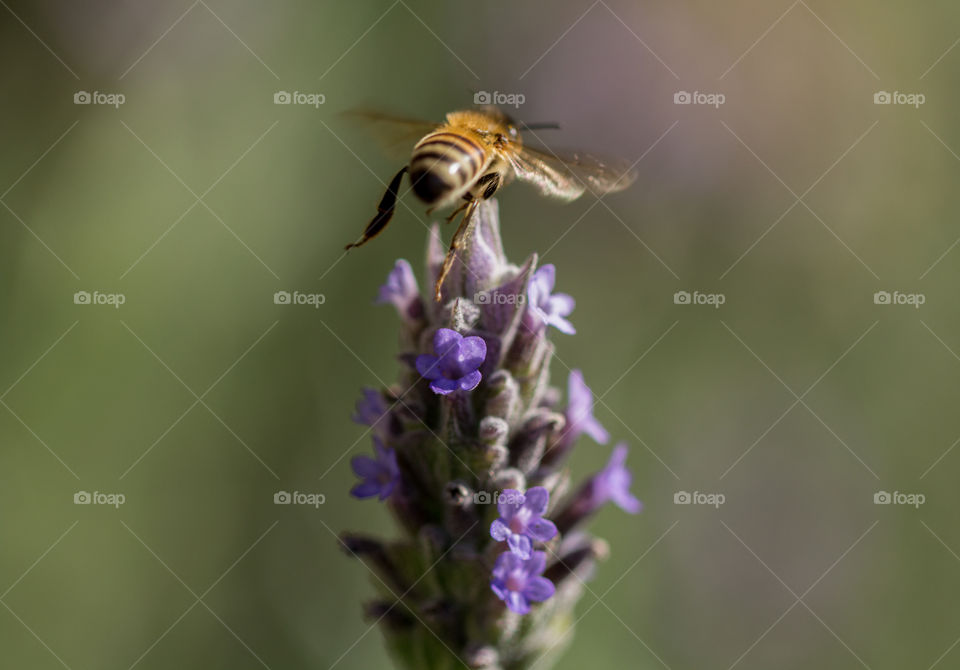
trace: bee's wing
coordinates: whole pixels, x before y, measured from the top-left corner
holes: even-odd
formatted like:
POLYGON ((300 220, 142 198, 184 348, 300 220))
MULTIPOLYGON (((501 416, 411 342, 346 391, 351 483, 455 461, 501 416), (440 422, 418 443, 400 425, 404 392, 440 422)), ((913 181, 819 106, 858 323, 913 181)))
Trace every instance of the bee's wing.
POLYGON ((361 125, 372 134, 387 148, 396 153, 403 152, 408 157, 413 144, 425 135, 438 128, 441 124, 417 119, 398 117, 377 110, 364 108, 355 108, 342 113, 343 118, 361 125))
POLYGON ((532 184, 544 195, 567 201, 575 200, 588 190, 598 195, 624 190, 634 182, 637 177, 636 171, 623 161, 603 159, 582 153, 555 154, 523 146, 519 151, 511 153, 508 157, 518 179, 532 184))

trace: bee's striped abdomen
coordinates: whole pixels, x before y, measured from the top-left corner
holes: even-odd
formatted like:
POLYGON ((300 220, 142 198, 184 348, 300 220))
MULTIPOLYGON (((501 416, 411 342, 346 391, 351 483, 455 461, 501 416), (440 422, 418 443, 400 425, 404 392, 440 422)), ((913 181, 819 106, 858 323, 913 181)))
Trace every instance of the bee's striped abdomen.
POLYGON ((463 134, 447 131, 439 131, 427 135, 415 146, 410 165, 410 176, 415 194, 427 204, 433 204, 464 192, 475 180, 486 164, 486 151, 478 142, 463 134))

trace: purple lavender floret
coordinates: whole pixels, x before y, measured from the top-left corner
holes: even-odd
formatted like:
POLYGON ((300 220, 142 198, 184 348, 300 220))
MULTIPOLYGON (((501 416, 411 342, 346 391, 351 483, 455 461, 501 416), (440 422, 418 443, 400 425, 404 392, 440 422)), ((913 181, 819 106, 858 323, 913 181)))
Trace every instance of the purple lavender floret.
POLYGON ((356 423, 361 425, 374 426, 381 420, 388 411, 388 407, 381 393, 374 389, 365 387, 362 391, 363 397, 355 404, 355 411, 351 418, 356 423))
POLYGON ((390 272, 385 283, 380 287, 376 304, 393 304, 402 317, 411 317, 420 311, 419 306, 420 295, 418 285, 409 262, 403 259, 398 259, 390 272))
POLYGON ((580 434, 585 433, 600 444, 606 444, 609 440, 609 433, 592 414, 594 404, 592 390, 585 384, 582 372, 578 370, 571 370, 568 380, 568 406, 565 412, 567 423, 565 431, 570 434, 570 438, 575 440, 580 434))
POLYGON ((518 614, 527 614, 530 610, 530 603, 548 600, 555 592, 554 584, 546 578, 541 576, 546 566, 546 553, 537 551, 528 558, 524 559, 511 552, 505 552, 498 557, 494 567, 491 582, 491 588, 498 598, 504 601, 509 609, 518 614))
POLYGON ((471 391, 479 385, 482 377, 479 368, 486 358, 487 348, 483 338, 476 336, 463 337, 460 333, 448 328, 439 328, 433 337, 433 346, 435 354, 422 354, 416 358, 416 370, 426 379, 431 380, 430 387, 435 394, 446 395, 458 390, 471 391))
POLYGON ((585 481, 580 487, 561 507, 555 516, 555 522, 560 532, 565 534, 589 518, 608 502, 612 502, 625 511, 631 514, 638 514, 642 509, 642 503, 629 491, 633 476, 625 466, 628 449, 626 443, 618 443, 613 450, 606 466, 585 481))
POLYGON ((642 509, 642 503, 629 491, 632 480, 632 475, 625 465, 628 449, 627 444, 621 442, 616 445, 606 466, 591 479, 591 503, 596 509, 610 500, 623 510, 631 514, 639 513, 642 509))
POLYGON ((527 289, 527 295, 531 312, 537 316, 543 324, 553 326, 564 333, 572 335, 576 333, 574 326, 565 318, 571 314, 575 306, 575 301, 570 295, 562 293, 552 294, 555 284, 555 265, 547 264, 537 270, 530 279, 527 289))
MULTIPOLYGON (((373 428, 375 457, 355 456, 351 466, 360 479, 350 492, 357 497, 380 497, 396 525, 390 541, 347 532, 340 537, 344 548, 374 574, 378 594, 363 609, 381 629, 398 669, 463 668, 482 670, 545 670, 572 628, 583 586, 610 548, 582 526, 608 500, 635 514, 641 505, 630 492, 631 477, 624 464, 626 447, 618 444, 607 466, 568 493, 567 457, 582 433, 604 444, 610 436, 592 413, 596 400, 578 370, 569 374, 567 407, 562 407, 560 390, 551 385, 554 328, 572 335, 573 298, 553 291, 557 272, 551 264, 538 269, 536 253, 520 264, 510 263, 503 251, 496 201, 482 201, 464 231, 465 246, 459 251, 444 284, 440 303, 421 293, 407 261, 397 261, 377 299, 395 305, 399 316, 400 376, 396 383, 365 390, 352 418, 373 428), (487 504, 497 490, 497 506, 487 504)), ((433 287, 448 250, 435 224, 429 238, 422 286, 433 287)))
POLYGON ((394 490, 400 479, 400 474, 396 454, 394 450, 384 446, 380 438, 373 436, 376 458, 363 455, 355 456, 351 461, 351 466, 355 474, 363 480, 352 488, 350 493, 355 497, 362 499, 378 496, 381 501, 389 497, 394 490))
POLYGON ((542 486, 530 488, 525 495, 514 489, 506 489, 499 495, 498 508, 500 517, 491 524, 490 531, 491 537, 498 541, 506 541, 511 552, 523 559, 528 559, 532 555, 532 541, 547 542, 557 535, 557 529, 552 522, 541 517, 546 513, 549 501, 549 492, 542 486))

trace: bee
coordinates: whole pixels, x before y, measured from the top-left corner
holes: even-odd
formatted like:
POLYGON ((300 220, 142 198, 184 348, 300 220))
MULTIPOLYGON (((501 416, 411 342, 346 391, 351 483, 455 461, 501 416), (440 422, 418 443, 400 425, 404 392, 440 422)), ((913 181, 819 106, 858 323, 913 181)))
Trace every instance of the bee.
POLYGON ((374 112, 354 111, 349 116, 422 137, 414 145, 410 161, 393 177, 377 208, 377 213, 365 229, 359 240, 346 246, 347 250, 364 244, 384 230, 393 216, 402 179, 408 173, 413 193, 430 208, 426 212, 459 204, 447 219, 447 224, 463 211, 463 217, 453 237, 435 285, 435 300, 441 302, 441 289, 458 253, 465 246, 469 224, 478 205, 514 179, 533 185, 542 195, 567 202, 573 201, 589 190, 599 195, 624 190, 636 179, 635 170, 620 163, 606 161, 584 154, 574 153, 563 157, 525 146, 520 134, 521 130, 555 128, 557 124, 518 124, 497 107, 483 106, 475 109, 449 112, 444 123, 432 123, 396 118, 374 112))

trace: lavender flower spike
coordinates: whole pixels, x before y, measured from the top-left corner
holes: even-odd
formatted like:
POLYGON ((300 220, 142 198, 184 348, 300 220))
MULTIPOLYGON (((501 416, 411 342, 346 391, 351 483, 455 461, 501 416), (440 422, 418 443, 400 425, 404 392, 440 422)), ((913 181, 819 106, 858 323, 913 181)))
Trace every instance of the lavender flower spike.
POLYGON ((491 582, 491 588, 498 597, 505 602, 510 610, 518 614, 527 614, 530 610, 530 603, 534 601, 538 602, 548 599, 555 594, 554 584, 541 575, 545 569, 546 559, 544 552, 534 552, 530 558, 524 559, 510 552, 505 552, 499 556, 494 567, 491 582))
POLYGON ((416 370, 426 379, 431 380, 430 387, 435 394, 446 395, 458 390, 471 391, 477 387, 481 380, 481 374, 478 369, 486 357, 486 344, 482 338, 476 336, 464 337, 456 331, 446 328, 439 328, 433 337, 434 355, 424 353, 416 358, 416 370))
POLYGON ((571 295, 560 293, 552 294, 555 283, 555 265, 547 264, 536 271, 531 278, 527 290, 531 310, 545 325, 552 325, 562 332, 571 335, 576 333, 574 326, 565 318, 574 310, 575 302, 571 295))
POLYGON ((354 457, 351 462, 351 466, 355 474, 363 480, 351 489, 351 495, 360 499, 376 496, 382 501, 389 497, 394 490, 400 478, 396 454, 392 449, 385 447, 377 436, 373 438, 376 454, 376 459, 363 455, 354 457))
POLYGON ((592 412, 594 405, 592 390, 585 384, 582 372, 578 370, 571 370, 568 380, 568 406, 565 414, 567 421, 566 432, 570 433, 571 439, 575 439, 582 433, 586 433, 599 444, 606 444, 609 440, 609 433, 593 416, 592 412))
MULTIPOLYGON (((537 254, 515 265, 504 254, 496 202, 482 200, 463 233, 465 239, 443 288, 443 303, 434 302, 432 295, 420 295, 409 264, 398 261, 381 292, 381 300, 398 306, 400 376, 395 383, 365 391, 353 418, 374 427, 376 458, 357 456, 351 463, 360 480, 350 493, 383 500, 394 524, 389 542, 350 532, 342 534, 341 543, 377 575, 374 586, 403 594, 403 607, 391 610, 385 593, 365 610, 377 619, 397 670, 442 670, 467 667, 477 670, 547 670, 578 618, 575 611, 585 581, 608 552, 607 543, 583 530, 567 533, 610 499, 633 513, 640 505, 629 492, 630 475, 624 466, 625 448, 618 445, 608 466, 566 495, 570 474, 564 462, 575 437, 585 432, 603 443, 609 436, 592 415, 594 398, 579 372, 570 374, 568 407, 560 405, 561 392, 551 384, 554 327, 568 334, 575 331, 567 319, 575 304, 569 296, 554 293, 555 267, 537 268, 537 254), (497 490, 497 505, 486 504, 497 490)), ((433 284, 447 251, 437 232, 430 235, 422 284, 433 284)))
POLYGON ((496 541, 507 541, 510 551, 523 559, 529 559, 532 554, 532 541, 547 542, 557 535, 557 529, 551 521, 541 518, 548 508, 549 492, 543 487, 533 487, 525 495, 513 489, 505 489, 500 495, 498 505, 500 517, 491 524, 490 534, 496 541))

